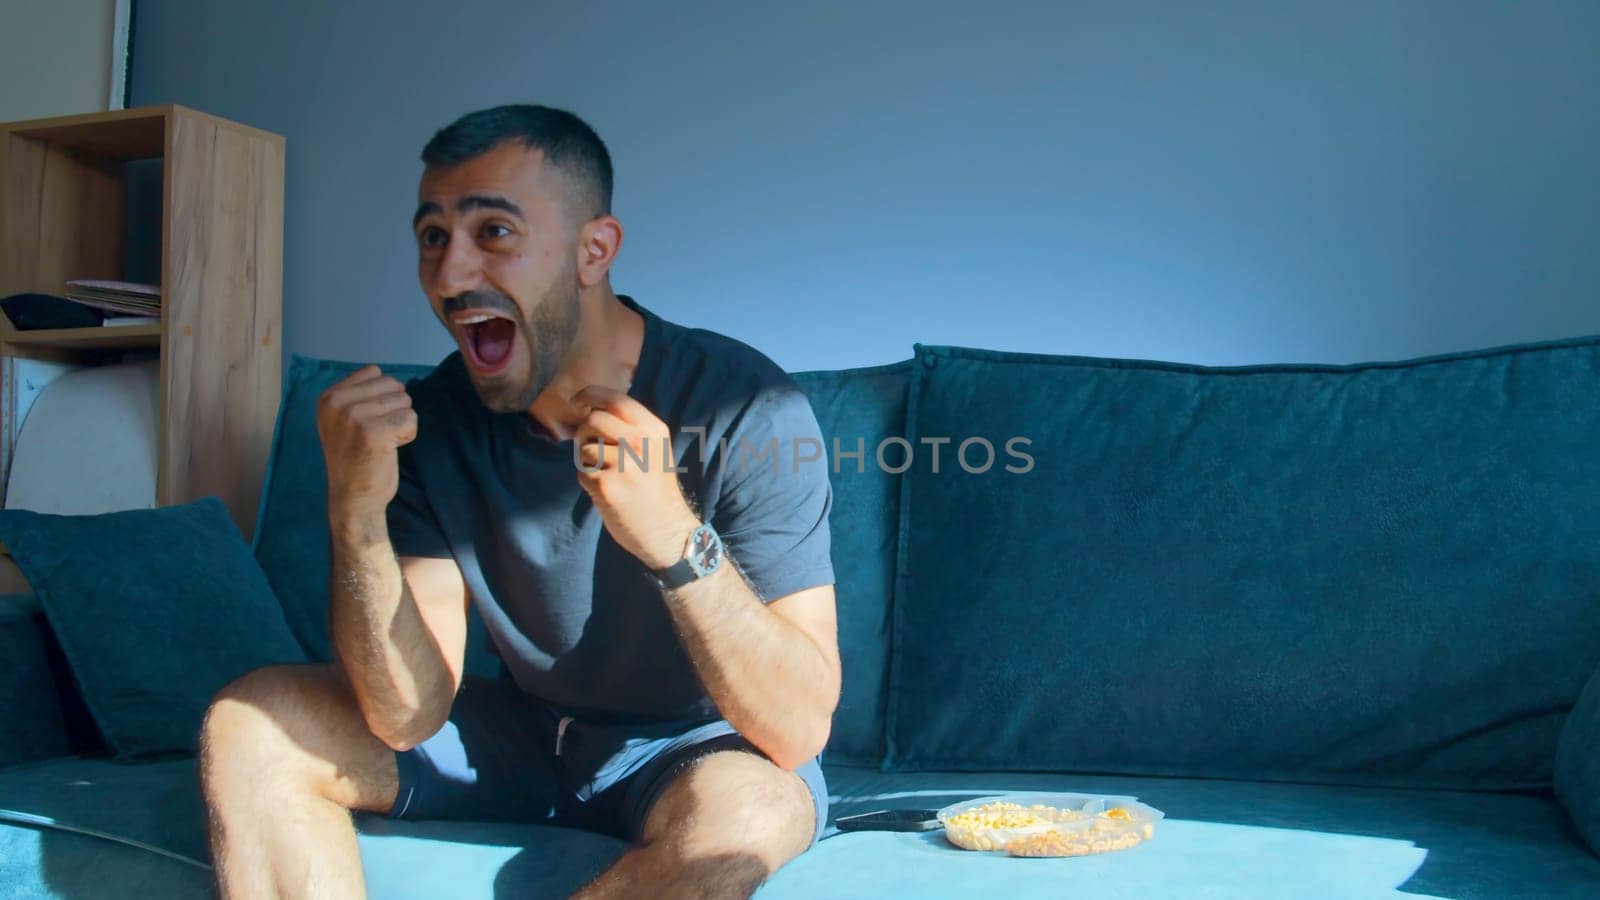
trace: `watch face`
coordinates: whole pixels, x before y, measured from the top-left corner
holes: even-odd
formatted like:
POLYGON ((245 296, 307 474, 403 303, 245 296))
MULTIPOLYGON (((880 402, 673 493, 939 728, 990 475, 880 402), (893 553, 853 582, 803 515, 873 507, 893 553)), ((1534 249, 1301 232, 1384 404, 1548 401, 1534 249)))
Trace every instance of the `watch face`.
POLYGON ((708 526, 702 525, 693 533, 688 556, 692 565, 703 575, 715 570, 721 562, 722 552, 721 542, 714 530, 708 526))

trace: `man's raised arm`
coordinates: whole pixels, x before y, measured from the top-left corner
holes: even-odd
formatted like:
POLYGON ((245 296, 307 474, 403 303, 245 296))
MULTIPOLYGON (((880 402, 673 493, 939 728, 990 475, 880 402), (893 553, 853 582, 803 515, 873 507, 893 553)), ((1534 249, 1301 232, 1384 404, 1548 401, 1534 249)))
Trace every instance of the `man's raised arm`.
POLYGON ((371 732, 396 750, 407 749, 432 735, 445 722, 462 675, 466 636, 466 589, 458 565, 451 559, 414 558, 398 559, 389 537, 386 512, 399 487, 398 449, 416 438, 417 419, 408 394, 400 383, 368 365, 327 390, 320 399, 316 417, 328 470, 332 567, 330 591, 330 627, 333 649, 371 732))

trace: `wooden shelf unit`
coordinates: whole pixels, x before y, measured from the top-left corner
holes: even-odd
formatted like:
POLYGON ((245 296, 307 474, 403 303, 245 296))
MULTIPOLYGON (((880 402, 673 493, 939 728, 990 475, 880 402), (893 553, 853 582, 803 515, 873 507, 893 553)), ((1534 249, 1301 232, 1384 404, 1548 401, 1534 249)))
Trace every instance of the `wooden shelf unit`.
MULTIPOLYGON (((153 320, 152 324, 108 327, 94 327, 24 331, 11 331, 0 338, 0 342, 18 345, 37 345, 65 349, 104 348, 130 349, 141 348, 159 348, 163 325, 157 320, 153 320)), ((0 328, 6 328, 6 324, 0 323, 0 328)))
MULTIPOLYGON (((252 530, 281 389, 281 290, 284 146, 283 137, 176 105, 161 106, 0 124, 0 296, 29 291, 61 295, 70 279, 127 280, 124 238, 130 161, 161 159, 159 244, 163 315, 149 324, 89 328, 19 331, 0 313, 0 397, 8 396, 6 357, 90 363, 113 361, 129 350, 155 350, 160 360, 157 503, 165 506, 212 494, 222 497, 246 537, 252 530)), ((9 470, 14 423, 5 419, 9 407, 0 403, 0 491, 9 470)))

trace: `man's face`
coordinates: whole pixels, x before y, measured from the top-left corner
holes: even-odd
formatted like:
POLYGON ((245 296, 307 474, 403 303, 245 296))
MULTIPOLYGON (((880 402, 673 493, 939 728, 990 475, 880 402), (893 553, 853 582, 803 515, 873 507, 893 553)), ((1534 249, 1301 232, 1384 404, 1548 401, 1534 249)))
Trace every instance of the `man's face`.
POLYGON ((485 405, 498 412, 526 411, 563 365, 577 332, 580 312, 575 229, 562 209, 560 177, 545 167, 542 153, 510 142, 451 168, 427 169, 421 178, 414 228, 419 250, 418 277, 436 315, 456 339, 473 384, 485 405))

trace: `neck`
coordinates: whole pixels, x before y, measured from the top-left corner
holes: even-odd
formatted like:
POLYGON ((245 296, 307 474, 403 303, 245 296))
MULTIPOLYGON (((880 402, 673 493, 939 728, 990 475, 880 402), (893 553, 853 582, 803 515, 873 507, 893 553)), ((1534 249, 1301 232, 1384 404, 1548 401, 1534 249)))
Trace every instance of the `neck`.
POLYGON ((573 395, 588 385, 598 385, 625 392, 629 390, 638 364, 644 337, 644 321, 642 316, 622 303, 606 283, 581 297, 580 323, 566 363, 528 410, 529 416, 555 440, 570 439, 584 414, 570 402, 573 395))

